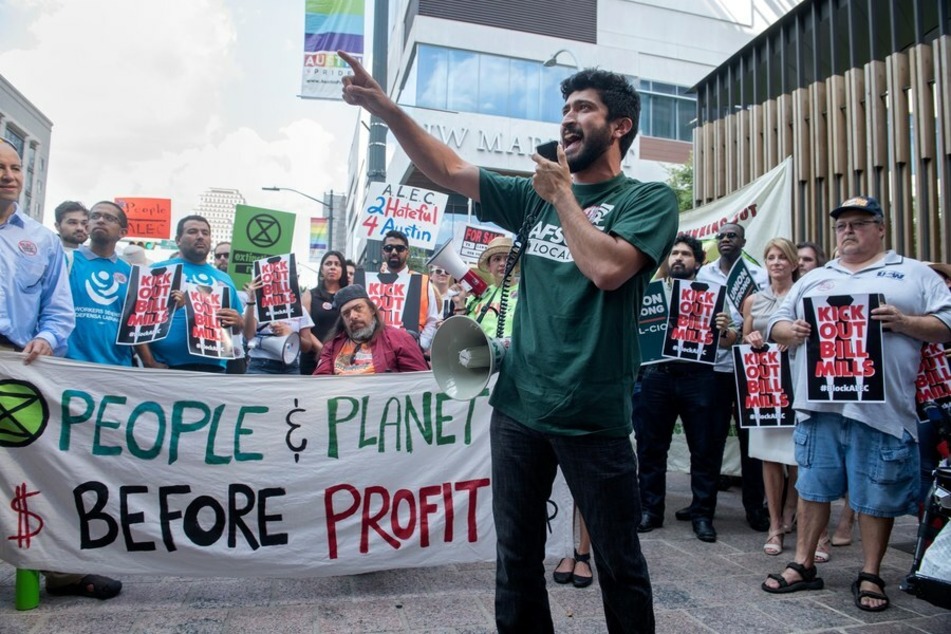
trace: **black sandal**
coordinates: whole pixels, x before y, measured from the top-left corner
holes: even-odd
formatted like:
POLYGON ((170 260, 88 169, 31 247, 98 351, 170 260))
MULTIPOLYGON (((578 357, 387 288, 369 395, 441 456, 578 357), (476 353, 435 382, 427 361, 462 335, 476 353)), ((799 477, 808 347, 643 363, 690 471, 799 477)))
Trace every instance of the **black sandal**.
MULTIPOLYGON (((593 575, 589 576, 582 576, 572 571, 571 579, 574 586, 578 588, 583 588, 592 584, 593 580, 593 575)), ((575 568, 576 569, 578 563, 583 563, 591 567, 590 563, 591 553, 581 554, 574 550, 575 568)))
POLYGON ((884 594, 885 582, 877 575, 863 571, 859 573, 857 578, 853 583, 851 587, 855 605, 861 610, 871 612, 878 612, 883 611, 890 606, 890 599, 884 594), (864 591, 860 590, 862 581, 872 583, 878 586, 883 592, 864 591), (863 598, 869 598, 885 601, 882 605, 873 607, 862 603, 863 598))
POLYGON ((780 574, 769 574, 768 579, 774 580, 778 583, 778 587, 772 587, 763 582, 761 586, 764 591, 771 593, 787 593, 796 592, 802 590, 818 590, 824 588, 824 583, 822 578, 817 577, 817 570, 815 565, 808 568, 794 561, 787 564, 786 569, 792 569, 800 575, 801 579, 790 583, 780 574))

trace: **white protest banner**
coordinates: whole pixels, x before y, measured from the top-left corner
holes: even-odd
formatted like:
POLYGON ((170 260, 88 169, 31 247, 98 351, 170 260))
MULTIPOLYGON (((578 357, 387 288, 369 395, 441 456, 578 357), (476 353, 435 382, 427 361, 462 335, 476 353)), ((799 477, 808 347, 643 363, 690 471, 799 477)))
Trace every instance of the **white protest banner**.
MULTIPOLYGON (((439 392, 431 372, 354 377, 272 377, 264 375, 222 375, 104 366, 43 357, 24 367, 21 354, 0 351, 0 513, 0 558, 22 569, 94 570, 104 574, 283 577, 346 575, 380 570, 495 560, 495 539, 492 508, 488 391, 469 402, 451 400, 439 392)), ((572 505, 563 482, 550 499, 548 553, 554 557, 571 552, 572 505)))
POLYGON ((746 239, 745 251, 757 260, 761 259, 767 242, 776 237, 792 238, 792 158, 787 158, 784 162, 746 186, 718 200, 680 215, 679 230, 702 240, 712 239, 724 224, 738 224, 744 227, 746 239))
POLYGON ((408 238, 410 246, 432 249, 435 245, 440 223, 448 201, 448 194, 433 191, 406 185, 374 182, 369 184, 363 212, 360 223, 362 235, 358 237, 372 240, 383 241, 385 234, 392 230, 402 231, 408 238))

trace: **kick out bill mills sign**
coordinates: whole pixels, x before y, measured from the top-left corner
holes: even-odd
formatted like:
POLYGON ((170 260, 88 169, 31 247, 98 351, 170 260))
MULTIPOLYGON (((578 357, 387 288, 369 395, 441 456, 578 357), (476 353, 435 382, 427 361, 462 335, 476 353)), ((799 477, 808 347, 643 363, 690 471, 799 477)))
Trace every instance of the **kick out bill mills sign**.
MULTIPOLYGON (((21 354, 0 351, 0 558, 22 569, 96 572, 117 575, 141 573, 198 576, 332 576, 388 569, 495 560, 491 484, 488 391, 468 402, 451 400, 439 392, 431 371, 359 377, 304 377, 234 376, 105 366, 44 357, 24 367, 21 354)), ((549 556, 571 552, 571 499, 562 480, 549 503, 549 556)))
POLYGON ((723 311, 726 293, 726 288, 720 284, 674 279, 662 356, 708 364, 715 363, 720 334, 715 325, 716 314, 723 311))
POLYGON ((870 319, 870 312, 886 301, 881 294, 856 294, 803 297, 803 313, 812 330, 805 344, 808 402, 846 401, 885 402, 882 335, 881 322, 870 319))

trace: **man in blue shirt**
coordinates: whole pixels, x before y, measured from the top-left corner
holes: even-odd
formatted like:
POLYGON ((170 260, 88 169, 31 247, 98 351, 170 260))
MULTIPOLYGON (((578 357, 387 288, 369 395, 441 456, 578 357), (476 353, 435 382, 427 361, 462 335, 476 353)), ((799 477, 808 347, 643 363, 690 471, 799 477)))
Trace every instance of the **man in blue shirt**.
MULTIPOLYGON (((0 349, 25 352, 24 363, 29 363, 39 356, 61 356, 66 352, 68 339, 74 328, 73 304, 65 271, 65 259, 62 246, 57 236, 18 209, 18 200, 23 186, 22 163, 16 148, 4 139, 0 139, 0 349)), ((121 591, 122 583, 104 576, 45 572, 47 592, 52 595, 75 595, 107 599, 116 596, 121 591)))
POLYGON ((132 346, 115 344, 132 266, 117 256, 115 245, 127 232, 128 222, 125 212, 115 203, 103 201, 94 204, 89 214, 89 246, 80 245, 74 253, 69 273, 69 279, 76 315, 76 327, 69 339, 67 358, 96 363, 126 366, 132 366, 132 346))
MULTIPOLYGON (((231 278, 207 262, 209 252, 211 248, 211 228, 207 220, 199 215, 189 215, 179 221, 176 232, 176 242, 181 256, 154 264, 153 268, 182 264, 183 281, 208 286, 227 287, 230 293, 231 307, 218 310, 217 315, 223 327, 230 327, 233 333, 243 331, 243 307, 231 278)), ((172 369, 218 373, 225 372, 226 360, 190 354, 188 344, 187 318, 184 310, 176 310, 168 336, 151 344, 154 359, 143 356, 145 367, 166 367, 172 369)))
POLYGON ((22 163, 16 149, 8 141, 0 142, 0 346, 9 349, 21 350, 26 354, 25 363, 29 363, 39 355, 64 355, 68 338, 74 327, 73 305, 66 278, 62 273, 65 266, 65 258, 59 238, 52 232, 19 210, 18 203, 23 183, 22 163))

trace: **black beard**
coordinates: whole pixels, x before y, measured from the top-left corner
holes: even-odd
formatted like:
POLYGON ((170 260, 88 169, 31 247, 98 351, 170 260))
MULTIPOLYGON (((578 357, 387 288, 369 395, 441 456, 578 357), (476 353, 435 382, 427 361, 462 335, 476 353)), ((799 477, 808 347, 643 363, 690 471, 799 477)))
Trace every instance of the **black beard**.
POLYGON ((604 127, 594 131, 589 135, 582 138, 582 148, 579 154, 573 157, 568 159, 568 165, 571 173, 575 173, 583 171, 588 168, 593 164, 610 148, 611 144, 610 131, 606 125, 604 127))
POLYGON ((689 270, 685 267, 682 266, 677 268, 670 268, 669 273, 671 278, 676 279, 691 279, 693 276, 693 272, 689 270))

